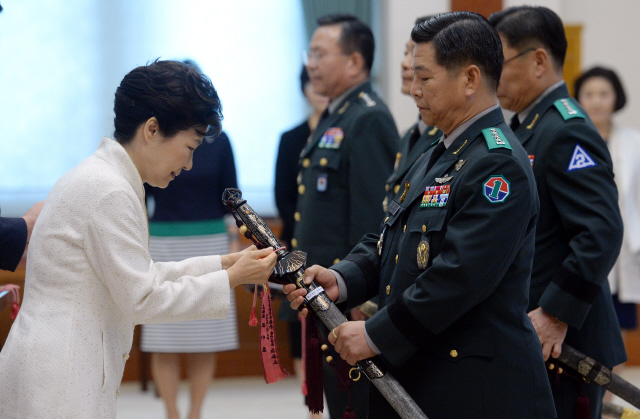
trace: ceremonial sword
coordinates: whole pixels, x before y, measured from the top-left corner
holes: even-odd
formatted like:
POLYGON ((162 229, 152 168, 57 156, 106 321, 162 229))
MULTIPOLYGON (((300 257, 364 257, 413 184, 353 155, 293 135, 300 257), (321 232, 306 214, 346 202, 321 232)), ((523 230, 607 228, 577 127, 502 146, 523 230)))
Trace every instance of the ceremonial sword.
POLYGON ((556 360, 577 372, 584 378, 587 383, 593 382, 606 389, 628 402, 637 408, 640 408, 640 390, 613 372, 605 366, 584 354, 567 344, 563 342, 561 353, 556 360))
MULTIPOLYGON (((276 236, 257 213, 243 200, 241 191, 234 188, 228 188, 223 192, 222 201, 235 218, 237 225, 245 236, 250 239, 260 248, 272 247, 278 255, 273 282, 284 284, 293 282, 297 287, 306 289, 305 303, 330 331, 347 321, 345 317, 323 290, 315 281, 308 285, 304 281, 304 276, 306 261, 306 253, 299 250, 289 252, 283 248, 276 236)), ((400 384, 386 369, 378 356, 373 358, 357 361, 357 367, 374 385, 403 419, 429 419, 400 384)))

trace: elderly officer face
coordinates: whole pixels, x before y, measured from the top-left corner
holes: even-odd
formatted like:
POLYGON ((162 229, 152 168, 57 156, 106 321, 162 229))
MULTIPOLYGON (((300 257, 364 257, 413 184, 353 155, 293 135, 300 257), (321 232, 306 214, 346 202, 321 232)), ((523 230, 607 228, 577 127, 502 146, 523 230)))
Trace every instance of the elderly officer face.
POLYGON ((315 92, 320 95, 326 96, 332 99, 337 98, 345 89, 345 81, 348 76, 350 61, 350 56, 342 51, 339 42, 342 29, 339 25, 325 25, 318 28, 315 32, 310 43, 310 52, 308 55, 308 62, 307 69, 315 92))
POLYGON ((412 66, 414 73, 413 83, 411 87, 411 94, 416 102, 423 121, 428 125, 437 127, 448 134, 459 124, 461 111, 465 109, 465 89, 468 84, 463 70, 448 70, 435 62, 435 49, 431 41, 426 43, 419 43, 414 47, 412 66))

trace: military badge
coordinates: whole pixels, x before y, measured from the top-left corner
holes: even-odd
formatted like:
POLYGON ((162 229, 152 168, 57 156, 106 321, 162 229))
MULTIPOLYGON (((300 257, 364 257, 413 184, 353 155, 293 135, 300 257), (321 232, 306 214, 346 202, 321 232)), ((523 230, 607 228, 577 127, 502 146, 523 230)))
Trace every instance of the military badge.
POLYGON ((320 173, 319 175, 318 173, 317 184, 317 191, 320 192, 325 192, 327 189, 327 180, 328 176, 327 173, 320 173))
POLYGON ((510 185, 508 181, 501 175, 497 176, 492 176, 486 180, 483 184, 483 194, 488 201, 492 203, 501 203, 505 201, 510 194, 510 185))
POLYGON ((535 155, 529 155, 528 158, 529 156, 530 163, 533 168, 535 157, 535 155))
POLYGON ((466 163, 467 159, 461 159, 457 161, 454 167, 454 168, 456 172, 461 170, 461 169, 464 165, 466 163))
POLYGON ((405 188, 399 200, 400 203, 402 203, 405 198, 406 195, 409 189, 410 185, 408 181, 405 181, 405 188))
POLYGON ((597 164, 592 158, 580 145, 576 144, 571 160, 568 167, 567 172, 580 169, 597 166, 597 164))
POLYGON ((427 266, 429 259, 429 251, 430 249, 428 241, 423 239, 419 243, 417 251, 417 263, 419 268, 425 270, 427 266))
POLYGON ((444 207, 447 203, 450 192, 450 185, 443 185, 441 186, 430 186, 426 188, 423 197, 420 207, 423 208, 431 208, 444 207))
POLYGON ((344 133, 340 127, 332 127, 327 129, 321 138, 318 147, 320 148, 335 149, 339 149, 342 141, 344 137, 344 133))
POLYGON ((446 174, 443 177, 439 178, 435 178, 436 183, 442 184, 450 181, 451 179, 452 181, 453 176, 448 176, 450 175, 446 174))
POLYGON ((384 231, 380 236, 379 241, 378 239, 377 246, 378 254, 380 257, 382 253, 382 249, 384 237, 384 231))

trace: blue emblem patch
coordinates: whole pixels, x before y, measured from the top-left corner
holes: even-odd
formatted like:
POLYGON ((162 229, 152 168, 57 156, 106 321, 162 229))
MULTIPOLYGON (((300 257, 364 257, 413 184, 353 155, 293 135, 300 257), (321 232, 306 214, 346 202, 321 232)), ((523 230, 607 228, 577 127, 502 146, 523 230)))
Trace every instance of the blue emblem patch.
POLYGON ((576 145, 571 160, 568 167, 567 172, 580 169, 597 166, 597 164, 585 150, 577 144, 576 145))
POLYGON ((501 203, 505 201, 510 194, 510 185, 508 181, 501 175, 492 176, 486 180, 483 184, 483 193, 485 197, 489 202, 494 203, 501 203))
POLYGON ((327 189, 327 182, 328 174, 326 173, 320 173, 319 175, 318 173, 317 184, 317 191, 320 192, 325 192, 327 189))

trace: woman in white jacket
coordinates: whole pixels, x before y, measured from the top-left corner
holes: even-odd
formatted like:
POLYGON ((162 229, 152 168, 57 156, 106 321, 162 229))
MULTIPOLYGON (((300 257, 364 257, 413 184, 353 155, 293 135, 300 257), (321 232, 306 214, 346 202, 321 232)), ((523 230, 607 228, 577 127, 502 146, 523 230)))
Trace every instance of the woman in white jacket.
POLYGON ((575 95, 606 142, 612 157, 615 180, 618 191, 620 210, 624 225, 624 237, 619 257, 609 276, 609 281, 621 329, 635 329, 637 325, 636 304, 640 302, 640 132, 614 123, 613 114, 623 108, 626 102, 626 96, 620 80, 614 71, 601 67, 594 67, 582 74, 575 82, 575 95))
POLYGON ((0 355, 0 418, 16 418, 115 418, 116 398, 133 336, 134 326, 139 323, 155 323, 225 317, 229 307, 230 289, 240 284, 264 283, 273 270, 277 256, 271 249, 247 251, 230 255, 197 257, 174 263, 153 263, 148 252, 148 225, 144 202, 143 182, 163 188, 183 170, 191 169, 193 151, 202 141, 204 135, 216 135, 220 132, 222 115, 219 98, 209 79, 192 66, 172 61, 158 61, 135 69, 125 76, 115 94, 115 139, 104 138, 96 152, 62 177, 51 190, 32 235, 28 253, 24 302, 0 355))

